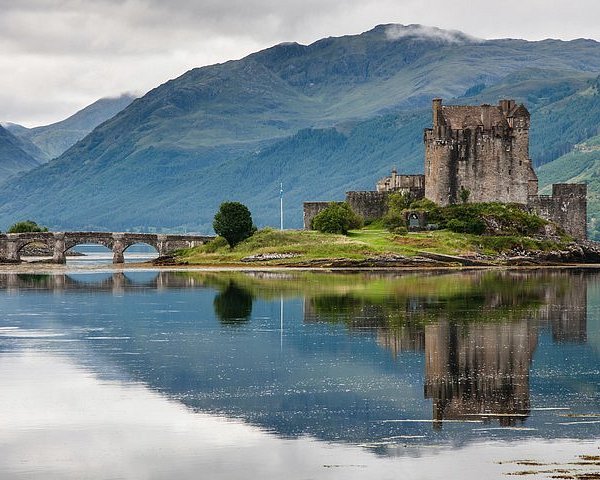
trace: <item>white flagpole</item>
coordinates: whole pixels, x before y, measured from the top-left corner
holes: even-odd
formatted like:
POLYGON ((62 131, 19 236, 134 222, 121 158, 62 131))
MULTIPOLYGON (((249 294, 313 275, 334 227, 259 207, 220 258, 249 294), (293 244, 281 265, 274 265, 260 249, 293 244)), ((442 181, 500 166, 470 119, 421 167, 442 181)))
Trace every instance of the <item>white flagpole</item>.
POLYGON ((284 310, 283 297, 281 294, 280 299, 280 349, 282 352, 283 344, 283 335, 284 319, 283 321, 284 315, 284 310))
POLYGON ((283 231, 283 185, 284 184, 280 183, 280 230, 283 231))

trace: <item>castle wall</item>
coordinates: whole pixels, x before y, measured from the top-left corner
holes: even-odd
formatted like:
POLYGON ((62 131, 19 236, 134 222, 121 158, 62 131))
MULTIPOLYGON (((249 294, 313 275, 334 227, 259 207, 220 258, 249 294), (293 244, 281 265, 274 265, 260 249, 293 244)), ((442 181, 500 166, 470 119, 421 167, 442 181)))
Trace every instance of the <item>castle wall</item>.
POLYGON ((387 212, 387 192, 365 191, 352 191, 346 193, 346 201, 354 212, 362 216, 366 222, 371 221, 381 218, 387 212))
POLYGON ((426 132, 425 196, 436 203, 446 205, 460 202, 460 193, 463 188, 470 192, 469 202, 497 202, 526 204, 530 191, 530 182, 533 172, 527 154, 516 139, 507 132, 495 129, 488 131, 478 128, 453 131, 445 137, 437 138, 433 129, 426 132))
POLYGON ((332 202, 303 202, 303 228, 310 231, 312 219, 319 213, 325 209, 332 202))
POLYGON ((544 196, 542 195, 530 196, 528 200, 528 206, 530 210, 545 219, 553 222, 559 225, 570 235, 579 240, 587 239, 587 184, 554 184, 552 187, 552 196, 544 196))

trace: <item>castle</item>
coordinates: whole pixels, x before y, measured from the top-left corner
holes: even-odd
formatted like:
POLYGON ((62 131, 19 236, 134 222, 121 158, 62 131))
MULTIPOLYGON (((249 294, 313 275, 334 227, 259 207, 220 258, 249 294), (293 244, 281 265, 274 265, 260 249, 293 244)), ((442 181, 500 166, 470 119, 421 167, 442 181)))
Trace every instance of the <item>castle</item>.
MULTIPOLYGON (((463 106, 444 106, 441 99, 435 98, 432 107, 432 128, 427 128, 424 133, 425 155, 425 175, 399 175, 394 169, 389 177, 377 181, 376 191, 358 192, 347 192, 346 199, 354 211, 363 216, 367 221, 379 218, 385 214, 388 194, 393 191, 408 194, 415 200, 426 198, 442 206, 458 203, 462 201, 516 203, 546 219, 561 225, 574 238, 583 239, 587 238, 587 189, 585 184, 557 184, 552 186, 552 195, 539 195, 537 178, 529 154, 530 114, 523 104, 517 105, 514 100, 500 100, 499 105, 463 106)), ((304 202, 304 227, 309 229, 312 218, 327 206, 329 202, 304 202)))

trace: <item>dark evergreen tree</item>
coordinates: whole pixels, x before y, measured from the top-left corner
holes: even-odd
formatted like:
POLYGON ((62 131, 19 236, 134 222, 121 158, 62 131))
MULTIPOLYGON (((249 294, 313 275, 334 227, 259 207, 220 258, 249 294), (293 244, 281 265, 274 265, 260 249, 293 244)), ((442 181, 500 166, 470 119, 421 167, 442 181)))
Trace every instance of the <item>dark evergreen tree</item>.
POLYGON ((257 230, 253 223, 251 213, 246 206, 238 202, 223 202, 220 207, 214 218, 213 225, 215 232, 226 240, 231 248, 252 235, 257 230))

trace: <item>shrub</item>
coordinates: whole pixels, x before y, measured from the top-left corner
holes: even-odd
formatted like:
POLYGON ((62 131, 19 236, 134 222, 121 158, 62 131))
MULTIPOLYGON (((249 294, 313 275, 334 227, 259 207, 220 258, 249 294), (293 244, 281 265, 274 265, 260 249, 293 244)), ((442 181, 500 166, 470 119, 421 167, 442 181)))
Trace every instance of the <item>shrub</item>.
POLYGON ((213 227, 216 233, 225 239, 231 248, 252 235, 257 230, 253 224, 251 214, 246 206, 238 202, 223 202, 220 207, 214 218, 213 227))
POLYGON ((421 209, 426 211, 429 212, 433 210, 441 208, 434 202, 428 199, 424 198, 422 198, 411 203, 410 206, 411 209, 421 209))
MULTIPOLYGON (((411 209, 419 209, 426 212, 428 222, 458 233, 466 233, 481 235, 485 233, 495 235, 537 235, 542 233, 543 227, 549 222, 537 216, 526 211, 521 205, 513 204, 505 204, 497 202, 483 203, 467 203, 457 204, 440 207, 426 199, 411 203, 411 209)), ((466 193, 462 200, 468 199, 466 193)))
POLYGON ((441 225, 445 225, 446 219, 443 212, 443 208, 434 203, 433 201, 424 198, 417 201, 412 202, 410 206, 410 210, 419 210, 426 213, 427 223, 429 223, 441 225))
POLYGON ((387 230, 392 231, 398 228, 402 227, 406 228, 406 222, 404 214, 401 212, 391 210, 386 213, 382 219, 383 225, 387 230))
POLYGON ((46 232, 49 230, 45 227, 39 226, 36 222, 29 220, 23 221, 15 223, 8 229, 7 233, 17 233, 38 232, 46 232))
POLYGON ((404 226, 399 226, 390 231, 397 235, 403 236, 408 234, 408 228, 404 226))
POLYGON ((446 225, 446 228, 454 232, 461 233, 465 231, 466 227, 465 223, 463 221, 453 218, 448 221, 446 225))
POLYGON ((226 246, 228 246, 228 242, 227 241, 224 237, 220 236, 219 236, 214 239, 206 244, 203 249, 205 253, 214 253, 226 246))
POLYGON ((401 227, 406 227, 406 221, 404 212, 410 205, 410 195, 398 192, 389 194, 387 201, 387 211, 382 220, 383 226, 388 230, 392 232, 401 227))
POLYGON ((486 225, 484 221, 479 218, 475 217, 466 217, 465 220, 460 220, 456 218, 450 219, 446 224, 446 228, 454 232, 461 233, 468 233, 478 235, 482 235, 486 230, 486 225))
POLYGON ((469 190, 464 188, 465 187, 461 187, 460 194, 460 198, 462 202, 463 203, 467 203, 470 196, 470 192, 469 190))
POLYGON ((311 223, 311 227, 321 232, 328 233, 347 234, 349 230, 354 229, 361 228, 364 223, 363 219, 353 211, 347 203, 343 202, 332 202, 323 210, 314 217, 311 223))
POLYGON ((411 198, 410 194, 398 192, 388 194, 387 203, 388 211, 395 211, 400 212, 409 208, 411 204, 411 198))

